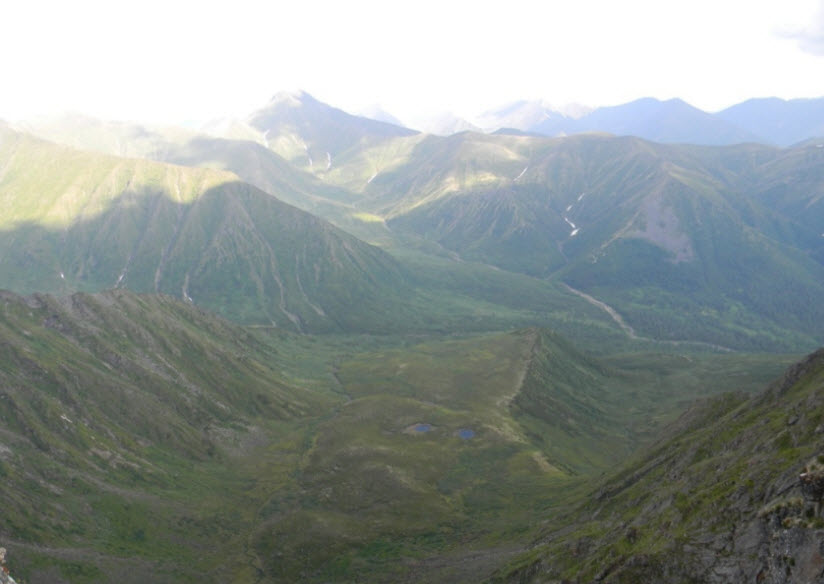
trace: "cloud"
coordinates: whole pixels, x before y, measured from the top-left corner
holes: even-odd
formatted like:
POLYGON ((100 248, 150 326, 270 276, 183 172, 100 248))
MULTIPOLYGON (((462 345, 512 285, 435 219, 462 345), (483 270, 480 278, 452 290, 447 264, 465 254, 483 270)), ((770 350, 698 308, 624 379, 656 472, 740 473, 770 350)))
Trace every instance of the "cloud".
POLYGON ((815 56, 824 56, 824 0, 818 0, 818 10, 811 17, 808 23, 803 27, 781 30, 778 34, 785 38, 796 40, 800 49, 815 56))

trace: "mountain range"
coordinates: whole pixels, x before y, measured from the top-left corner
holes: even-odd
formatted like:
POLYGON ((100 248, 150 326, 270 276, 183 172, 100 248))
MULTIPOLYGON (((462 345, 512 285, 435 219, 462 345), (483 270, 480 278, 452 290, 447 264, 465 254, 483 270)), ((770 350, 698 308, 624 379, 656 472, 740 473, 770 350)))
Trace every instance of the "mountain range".
POLYGON ((643 98, 625 104, 597 108, 590 110, 582 108, 555 108, 539 101, 522 101, 489 111, 481 116, 480 125, 491 130, 509 128, 540 135, 559 136, 590 132, 603 132, 618 135, 629 135, 664 143, 686 143, 708 145, 727 145, 748 142, 754 142, 779 146, 789 146, 805 140, 824 136, 824 98, 783 100, 778 98, 759 98, 749 100, 714 113, 705 112, 677 98, 663 101, 652 98, 643 98))
POLYGON ((216 119, 198 130, 102 121, 75 115, 0 126, 0 303, 0 489, 7 504, 0 533, 16 575, 30 582, 461 582, 814 581, 820 571, 821 520, 797 477, 822 455, 822 352, 824 323, 824 150, 814 137, 819 100, 754 100, 712 115, 679 101, 642 100, 614 108, 554 110, 543 103, 522 102, 484 116, 507 121, 508 129, 492 133, 468 130, 438 135, 346 113, 303 92, 282 93, 243 120, 216 119))
POLYGON ((127 286, 132 290, 171 293, 242 321, 264 322, 298 330, 309 328, 336 329, 350 312, 353 297, 372 303, 368 311, 374 315, 385 301, 401 303, 399 284, 403 281, 402 271, 389 255, 241 181, 229 173, 93 154, 64 148, 7 130, 0 137, 0 183, 6 211, 3 220, 0 278, 15 292, 94 290, 127 286), (345 312, 332 306, 346 304, 345 312))
MULTIPOLYGON (((722 147, 667 145, 634 138, 590 135, 558 139, 467 132, 445 137, 405 132, 396 127, 350 115, 301 94, 281 94, 249 120, 270 125, 259 133, 259 142, 148 130, 135 127, 89 123, 79 131, 77 119, 32 127, 43 136, 114 153, 116 144, 143 144, 141 155, 168 162, 230 170, 242 179, 387 250, 400 260, 399 250, 433 245, 456 260, 482 263, 567 286, 616 310, 635 335, 670 341, 699 341, 727 347, 767 350, 813 347, 823 334, 824 315, 814 298, 824 296, 824 240, 820 231, 824 214, 824 177, 820 169, 824 151, 813 144, 784 149, 754 144, 722 147), (313 151, 335 152, 332 166, 309 165, 304 156, 313 151), (296 168, 284 158, 295 154, 286 144, 303 143, 296 168)), ((403 287, 398 275, 380 282, 395 282, 394 299, 403 287)), ((384 290, 375 306, 388 305, 393 295, 384 290)), ((319 312, 304 304, 313 314, 299 318, 319 322, 319 312)))

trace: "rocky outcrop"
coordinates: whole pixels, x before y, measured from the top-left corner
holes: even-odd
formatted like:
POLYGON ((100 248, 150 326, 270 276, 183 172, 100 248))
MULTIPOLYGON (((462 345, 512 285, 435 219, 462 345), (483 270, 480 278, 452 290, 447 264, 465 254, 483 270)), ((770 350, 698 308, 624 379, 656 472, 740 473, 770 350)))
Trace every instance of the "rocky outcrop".
POLYGON ((11 576, 8 568, 6 565, 5 557, 7 552, 5 548, 0 547, 0 584, 16 584, 15 580, 11 576))

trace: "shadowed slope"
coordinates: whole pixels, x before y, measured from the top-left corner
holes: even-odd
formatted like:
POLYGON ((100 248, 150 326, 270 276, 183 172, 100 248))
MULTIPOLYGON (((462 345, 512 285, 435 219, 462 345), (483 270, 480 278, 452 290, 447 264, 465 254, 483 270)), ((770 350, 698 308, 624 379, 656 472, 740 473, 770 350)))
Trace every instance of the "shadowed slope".
POLYGON ((62 148, 19 134, 5 132, 0 145, 0 187, 6 211, 0 233, 0 283, 17 292, 91 290, 117 287, 163 292, 191 300, 245 322, 261 322, 303 330, 336 330, 353 326, 378 326, 401 305, 400 289, 404 276, 389 255, 348 235, 324 221, 288 205, 226 173, 96 155, 62 148))
POLYGON ((110 581, 199 582, 241 569, 243 563, 241 525, 246 512, 248 485, 233 474, 235 460, 271 441, 270 428, 288 428, 292 421, 327 407, 330 399, 301 387, 288 380, 289 360, 248 332, 188 304, 163 296, 140 296, 122 290, 93 295, 81 294, 60 298, 38 295, 22 298, 4 291, 0 296, 0 491, 4 504, 0 538, 14 553, 16 574, 33 583, 110 581), (226 555, 209 559, 200 552, 212 544, 220 536, 226 555), (213 506, 214 498, 220 499, 220 513, 213 506))

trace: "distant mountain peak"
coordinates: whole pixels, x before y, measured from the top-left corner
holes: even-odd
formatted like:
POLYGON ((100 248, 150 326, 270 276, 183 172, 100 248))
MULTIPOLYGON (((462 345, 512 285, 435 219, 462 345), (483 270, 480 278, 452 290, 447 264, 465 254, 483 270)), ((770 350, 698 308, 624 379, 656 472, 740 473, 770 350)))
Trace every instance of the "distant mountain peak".
POLYGON ((355 114, 358 116, 381 122, 392 124, 398 126, 404 127, 406 125, 395 116, 386 110, 379 104, 372 104, 363 108, 355 114))
POLYGON ((304 90, 299 89, 297 90, 285 90, 277 92, 270 100, 270 105, 282 104, 296 107, 310 103, 317 103, 316 99, 304 90))

